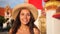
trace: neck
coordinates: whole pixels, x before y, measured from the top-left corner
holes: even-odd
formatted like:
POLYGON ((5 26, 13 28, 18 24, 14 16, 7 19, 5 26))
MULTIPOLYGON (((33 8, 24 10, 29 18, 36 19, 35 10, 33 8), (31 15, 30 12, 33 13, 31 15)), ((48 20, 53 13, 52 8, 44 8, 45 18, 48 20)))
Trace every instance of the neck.
POLYGON ((20 29, 23 30, 29 29, 29 27, 27 25, 21 24, 20 29))
POLYGON ((22 24, 21 23, 21 27, 25 28, 29 26, 22 24))

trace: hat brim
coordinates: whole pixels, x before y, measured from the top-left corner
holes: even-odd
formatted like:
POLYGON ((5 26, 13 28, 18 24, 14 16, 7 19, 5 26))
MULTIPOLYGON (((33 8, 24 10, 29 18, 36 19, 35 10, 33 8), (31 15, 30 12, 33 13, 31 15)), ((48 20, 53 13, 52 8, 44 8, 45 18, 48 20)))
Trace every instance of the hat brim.
POLYGON ((18 12, 19 13, 18 9, 24 7, 28 8, 31 12, 33 14, 35 21, 37 19, 38 15, 38 11, 36 7, 31 4, 25 3, 23 4, 19 4, 14 7, 12 11, 12 18, 15 20, 17 16, 18 12))

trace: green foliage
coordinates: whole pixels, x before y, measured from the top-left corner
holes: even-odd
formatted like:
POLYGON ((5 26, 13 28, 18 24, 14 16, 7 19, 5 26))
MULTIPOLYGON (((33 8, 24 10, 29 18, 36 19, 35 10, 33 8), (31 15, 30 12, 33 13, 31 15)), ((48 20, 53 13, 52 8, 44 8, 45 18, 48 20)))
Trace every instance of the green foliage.
POLYGON ((0 23, 4 23, 5 21, 5 20, 4 16, 0 16, 0 23))

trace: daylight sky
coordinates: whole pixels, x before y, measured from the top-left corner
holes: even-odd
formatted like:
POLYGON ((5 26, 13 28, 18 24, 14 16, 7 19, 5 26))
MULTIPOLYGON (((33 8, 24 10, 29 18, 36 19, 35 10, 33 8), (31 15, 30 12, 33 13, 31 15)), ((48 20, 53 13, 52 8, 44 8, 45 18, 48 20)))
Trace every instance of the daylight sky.
MULTIPOLYGON (((0 0, 0 7, 6 7, 6 5, 9 5, 12 9, 15 5, 19 4, 24 3, 24 0, 0 0)), ((42 6, 44 6, 45 2, 44 4, 44 0, 42 0, 42 6)))
POLYGON ((22 3, 24 3, 24 0, 0 0, 0 7, 6 7, 4 6, 8 5, 12 8, 16 5, 22 3))

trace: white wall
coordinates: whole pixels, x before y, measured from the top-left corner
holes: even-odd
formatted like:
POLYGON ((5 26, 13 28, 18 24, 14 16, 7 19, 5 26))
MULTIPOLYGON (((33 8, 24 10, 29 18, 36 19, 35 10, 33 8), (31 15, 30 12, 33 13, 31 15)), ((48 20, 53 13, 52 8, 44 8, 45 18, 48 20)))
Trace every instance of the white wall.
POLYGON ((56 19, 54 19, 54 34, 60 34, 60 20, 56 19))
POLYGON ((38 9, 38 17, 34 24, 40 29, 41 23, 38 21, 40 16, 41 16, 41 11, 42 10, 38 9))
POLYGON ((60 34, 60 20, 53 18, 52 15, 55 14, 56 11, 54 10, 47 10, 46 13, 46 26, 47 24, 46 30, 47 34, 60 34))

